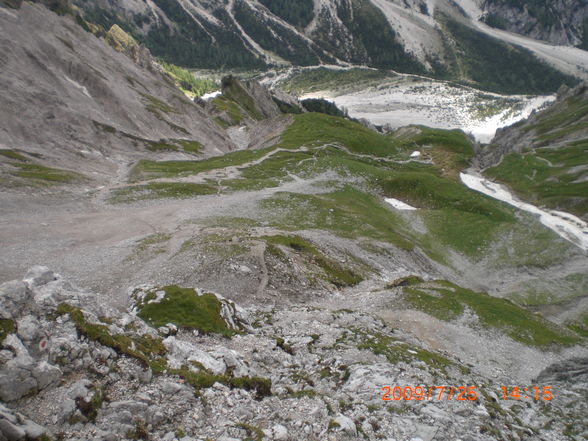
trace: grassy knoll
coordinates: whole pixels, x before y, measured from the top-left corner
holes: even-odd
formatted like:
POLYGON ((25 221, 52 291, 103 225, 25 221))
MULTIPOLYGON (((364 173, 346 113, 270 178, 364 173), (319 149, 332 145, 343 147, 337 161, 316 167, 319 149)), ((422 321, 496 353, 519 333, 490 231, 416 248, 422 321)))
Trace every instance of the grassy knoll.
POLYGON ((481 325, 485 327, 497 329, 519 342, 532 346, 544 347, 556 344, 569 345, 579 342, 579 338, 563 329, 535 314, 507 300, 494 297, 484 293, 478 293, 444 281, 437 281, 433 283, 424 283, 420 285, 404 288, 404 297, 412 306, 440 319, 448 321, 456 318, 464 312, 465 308, 471 309, 477 316, 481 325))

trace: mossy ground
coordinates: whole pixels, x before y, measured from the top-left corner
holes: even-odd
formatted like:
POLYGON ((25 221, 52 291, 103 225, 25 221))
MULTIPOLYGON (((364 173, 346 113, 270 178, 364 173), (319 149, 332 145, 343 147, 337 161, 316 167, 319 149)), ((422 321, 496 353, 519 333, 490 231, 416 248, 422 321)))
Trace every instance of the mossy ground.
POLYGON ((204 333, 216 333, 227 336, 235 335, 235 331, 229 328, 220 315, 221 309, 221 303, 214 294, 206 293, 199 296, 193 288, 182 288, 175 286, 167 286, 160 289, 166 292, 164 298, 156 303, 147 303, 140 306, 138 316, 154 327, 159 327, 171 323, 181 328, 194 329, 204 333))
POLYGON ((6 337, 15 330, 15 326, 14 321, 13 321, 9 319, 0 319, 0 345, 6 337))
POLYGON ((83 182, 85 178, 84 176, 78 173, 66 170, 54 168, 37 164, 19 162, 11 164, 18 169, 11 173, 13 176, 24 179, 26 183, 34 185, 57 185, 83 182))
POLYGON ((453 320, 462 314, 467 308, 474 312, 482 326, 499 330, 517 341, 531 346, 546 347, 554 345, 571 345, 580 341, 577 335, 572 334, 539 316, 505 299, 496 298, 484 293, 475 292, 444 281, 437 281, 432 283, 425 283, 416 286, 404 288, 404 299, 412 306, 442 320, 453 320))
POLYGON ((174 182, 155 182, 141 185, 137 185, 120 188, 113 191, 110 196, 111 203, 125 203, 146 200, 166 198, 171 198, 180 199, 189 198, 201 195, 216 194, 216 189, 209 185, 205 184, 174 182))
POLYGON ((350 268, 346 268, 338 262, 333 259, 326 256, 315 247, 314 245, 298 236, 267 236, 262 238, 271 246, 279 245, 286 247, 299 253, 312 262, 319 266, 324 273, 324 279, 338 287, 351 286, 355 285, 363 280, 362 276, 350 268))
POLYGON ((394 364, 400 361, 407 363, 411 363, 415 361, 421 361, 431 368, 439 370, 440 373, 446 374, 449 367, 453 366, 457 366, 455 362, 437 353, 433 352, 417 347, 413 347, 403 342, 398 341, 393 338, 380 333, 370 334, 360 333, 362 340, 358 347, 360 349, 367 349, 377 354, 385 355, 389 362, 394 364))
POLYGON ((165 348, 162 343, 161 339, 152 337, 148 335, 136 338, 132 338, 124 334, 112 334, 107 326, 88 322, 79 308, 66 304, 60 304, 56 310, 56 315, 69 314, 79 333, 89 339, 116 350, 118 353, 127 355, 139 360, 146 366, 150 366, 157 372, 156 366, 161 365, 162 361, 162 357, 165 353, 165 348))
POLYGON ((507 184, 524 199, 539 204, 566 211, 582 216, 588 213, 588 181, 582 178, 586 175, 588 164, 588 158, 586 154, 588 147, 588 140, 581 140, 556 149, 540 148, 522 154, 512 153, 503 158, 500 164, 485 171, 488 176, 507 184))

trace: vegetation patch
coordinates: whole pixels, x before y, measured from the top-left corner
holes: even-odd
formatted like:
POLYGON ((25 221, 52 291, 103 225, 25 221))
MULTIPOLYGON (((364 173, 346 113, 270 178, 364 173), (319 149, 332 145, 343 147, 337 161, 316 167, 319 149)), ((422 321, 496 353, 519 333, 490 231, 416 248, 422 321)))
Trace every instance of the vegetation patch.
POLYGON ((196 161, 155 161, 141 160, 131 169, 130 176, 131 182, 150 179, 179 177, 193 175, 206 171, 225 168, 226 167, 240 165, 261 158, 274 148, 267 148, 258 150, 242 150, 228 153, 222 156, 214 157, 208 159, 196 161))
POLYGON ((261 207, 265 208, 273 224, 281 229, 297 231, 303 229, 316 229, 333 232, 341 237, 354 238, 365 237, 387 241, 401 248, 409 250, 413 249, 413 244, 404 233, 406 227, 404 221, 382 205, 376 197, 348 186, 331 193, 315 195, 307 195, 281 192, 261 202, 261 207))
POLYGON ((158 301, 139 305, 138 316, 156 328, 172 323, 181 328, 195 329, 203 333, 216 333, 227 336, 233 335, 237 332, 229 328, 221 315, 221 303, 214 294, 208 293, 200 295, 192 288, 181 288, 173 285, 160 288, 166 294, 158 301))
POLYGON ((8 149, 0 149, 0 155, 13 160, 25 162, 28 162, 28 158, 27 158, 20 153, 14 150, 8 149))
POLYGON ((270 245, 279 245, 295 251, 306 257, 321 268, 325 275, 325 280, 338 287, 351 286, 355 285, 363 280, 362 276, 356 273, 352 270, 344 267, 338 262, 324 255, 309 242, 298 236, 267 236, 262 238, 270 245))
POLYGON ((212 194, 216 193, 216 189, 209 185, 205 184, 174 182, 154 182, 141 185, 130 186, 114 190, 111 194, 110 201, 114 203, 125 203, 137 201, 164 198, 172 198, 181 199, 190 198, 195 196, 212 194))
POLYGON ((409 364, 420 360, 432 368, 438 369, 445 374, 447 368, 456 364, 442 355, 420 348, 412 346, 380 333, 371 334, 360 333, 363 339, 362 343, 358 345, 358 349, 365 349, 370 350, 376 354, 384 355, 390 363, 394 364, 401 361, 409 364))
POLYGON ((327 144, 340 144, 345 146, 354 153, 361 153, 381 157, 393 156, 397 154, 397 144, 393 138, 379 134, 355 122, 345 119, 320 113, 307 113, 294 116, 295 120, 285 131, 282 135, 279 147, 293 149, 303 146, 309 147, 327 144))
POLYGON ((279 83, 280 88, 288 92, 299 94, 327 90, 339 90, 347 87, 361 89, 366 88, 368 85, 381 83, 385 79, 397 77, 397 74, 382 70, 356 68, 341 70, 334 70, 323 67, 307 69, 279 83))
POLYGON ((179 113, 175 109, 159 99, 149 94, 141 93, 142 98, 144 103, 147 110, 158 115, 160 111, 167 114, 172 113, 179 113))
POLYGON ((500 330, 515 340, 528 345, 543 347, 557 344, 566 345, 572 345, 579 341, 578 337, 535 314, 520 307, 508 300, 494 297, 484 293, 479 293, 466 289, 445 281, 437 281, 433 284, 424 284, 415 288, 405 288, 405 299, 414 307, 442 320, 451 320, 462 314, 466 306, 474 312, 483 326, 500 330))
POLYGON ((15 325, 13 320, 9 319, 0 319, 0 345, 8 335, 14 332, 15 328, 15 325))
POLYGON ((14 163, 13 165, 19 168, 20 171, 13 172, 14 176, 27 179, 48 185, 55 185, 72 183, 81 181, 85 179, 81 174, 65 170, 53 168, 36 164, 24 163, 14 163))
POLYGON ((160 60, 159 63, 167 74, 173 79, 176 84, 183 92, 192 97, 199 97, 205 94, 218 90, 221 86, 219 84, 208 78, 202 78, 196 77, 193 73, 188 70, 170 63, 160 60))
POLYGON ((498 166, 487 169, 485 173, 490 177, 507 184, 521 197, 534 203, 570 212, 583 217, 588 211, 588 160, 586 153, 588 146, 588 140, 581 140, 556 149, 538 149, 522 154, 512 153, 504 157, 498 166))
POLYGON ((162 356, 164 356, 166 351, 161 339, 152 337, 147 334, 138 338, 132 338, 124 334, 112 334, 107 326, 99 324, 88 323, 81 309, 64 303, 62 303, 57 308, 55 312, 57 316, 68 314, 74 323, 78 332, 85 337, 91 340, 113 349, 119 353, 127 355, 137 359, 147 366, 154 368, 162 363, 162 356))
POLYGON ((465 82, 469 82, 479 88, 495 92, 509 94, 542 94, 555 92, 563 84, 570 86, 577 84, 578 80, 573 77, 564 74, 537 59, 531 52, 523 48, 503 42, 480 32, 446 16, 440 16, 446 29, 453 37, 460 55, 459 66, 455 66, 465 78, 465 82))

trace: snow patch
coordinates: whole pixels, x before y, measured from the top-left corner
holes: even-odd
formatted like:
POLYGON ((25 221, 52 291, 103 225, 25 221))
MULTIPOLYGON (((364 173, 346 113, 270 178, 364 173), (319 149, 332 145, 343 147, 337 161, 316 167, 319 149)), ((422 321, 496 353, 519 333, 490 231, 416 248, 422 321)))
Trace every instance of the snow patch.
POLYGON ((336 91, 323 91, 306 94, 300 98, 323 98, 332 101, 339 107, 348 110, 350 116, 359 119, 364 118, 377 125, 387 126, 394 129, 410 125, 424 125, 429 127, 445 129, 460 129, 473 135, 481 144, 490 142, 498 128, 505 127, 529 116, 531 112, 554 100, 556 96, 511 96, 488 93, 469 88, 458 88, 444 82, 424 79, 404 75, 399 78, 380 85, 362 90, 341 93, 336 91), (481 119, 478 115, 480 110, 497 103, 503 107, 497 114, 481 119))
POLYGON ((385 198, 385 201, 389 204, 396 209, 400 210, 404 210, 408 211, 417 210, 417 208, 411 206, 399 200, 392 198, 385 198))
POLYGON ((67 76, 64 76, 66 80, 82 91, 83 94, 92 99, 94 99, 92 97, 85 86, 82 85, 67 76))
POLYGON ((207 101, 215 98, 223 94, 222 93, 221 91, 215 91, 213 92, 207 93, 201 96, 200 98, 205 101, 207 101))
POLYGON ((575 216, 568 213, 552 210, 543 210, 531 204, 517 200, 509 191, 502 186, 487 180, 481 177, 464 173, 460 173, 460 179, 467 187, 518 208, 533 214, 538 215, 541 223, 552 230, 560 236, 574 244, 585 251, 588 251, 588 224, 575 216))

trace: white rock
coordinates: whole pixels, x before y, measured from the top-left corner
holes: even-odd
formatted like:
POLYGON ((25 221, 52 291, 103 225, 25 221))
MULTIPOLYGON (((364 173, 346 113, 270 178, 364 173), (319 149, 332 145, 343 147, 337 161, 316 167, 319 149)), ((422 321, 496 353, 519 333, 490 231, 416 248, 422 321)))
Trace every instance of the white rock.
POLYGON ((20 338, 25 341, 30 341, 37 337, 39 330, 40 325, 37 319, 31 315, 27 315, 17 321, 17 333, 20 338))
POLYGON ((36 265, 29 269, 23 280, 23 281, 29 285, 29 287, 33 287, 45 285, 50 282, 56 280, 55 274, 48 267, 36 265))
POLYGON ((272 427, 272 436, 274 440, 286 440, 288 437, 288 431, 286 427, 282 425, 278 424, 277 424, 272 427))
POLYGON ((343 415, 340 415, 333 420, 340 426, 341 430, 342 430, 350 434, 357 434, 357 431, 355 423, 350 418, 343 415))

